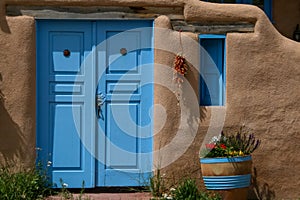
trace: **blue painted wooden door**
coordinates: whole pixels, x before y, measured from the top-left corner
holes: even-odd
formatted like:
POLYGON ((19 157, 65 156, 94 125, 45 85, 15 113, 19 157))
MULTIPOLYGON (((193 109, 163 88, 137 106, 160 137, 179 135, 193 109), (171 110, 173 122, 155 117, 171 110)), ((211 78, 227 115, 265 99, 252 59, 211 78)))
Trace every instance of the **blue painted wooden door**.
POLYGON ((152 29, 148 28, 136 29, 140 27, 152 27, 152 21, 117 22, 119 21, 107 22, 104 21, 97 24, 97 28, 98 32, 97 39, 98 46, 97 50, 98 60, 97 67, 99 75, 98 92, 106 94, 106 100, 103 106, 102 117, 99 118, 99 138, 98 153, 99 157, 97 182, 98 186, 138 186, 144 184, 149 178, 152 166, 152 160, 151 153, 152 149, 151 124, 151 110, 153 99, 153 69, 152 65, 153 57, 153 53, 151 48, 152 40, 152 29))
POLYGON ((152 167, 152 133, 151 108, 153 104, 153 76, 152 21, 72 21, 38 20, 37 26, 37 147, 40 148, 38 160, 46 167, 54 183, 59 187, 64 183, 73 188, 81 187, 84 181, 85 187, 106 186, 138 186, 144 184, 147 179, 152 167), (97 106, 96 96, 101 93, 102 99, 101 106, 97 106), (149 27, 151 28, 135 29, 142 27, 149 27))

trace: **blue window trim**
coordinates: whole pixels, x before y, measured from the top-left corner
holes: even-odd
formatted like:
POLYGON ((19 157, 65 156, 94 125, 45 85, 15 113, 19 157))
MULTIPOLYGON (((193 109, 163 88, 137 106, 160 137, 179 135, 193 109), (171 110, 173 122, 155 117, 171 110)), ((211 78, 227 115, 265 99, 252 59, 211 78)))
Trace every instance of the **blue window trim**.
MULTIPOLYGON (((219 105, 210 105, 202 104, 201 101, 201 82, 201 78, 199 78, 199 92, 200 90, 199 96, 200 102, 200 106, 224 106, 226 102, 226 35, 220 34, 199 34, 198 38, 199 40, 199 45, 202 45, 201 44, 201 39, 222 39, 224 40, 223 53, 223 63, 222 70, 223 68, 222 79, 223 82, 222 87, 222 94, 221 99, 222 99, 219 105)), ((200 46, 200 50, 199 55, 201 58, 201 46, 200 46)), ((201 68, 201 61, 200 63, 200 70, 201 68)))
POLYGON ((272 10, 272 0, 264 0, 264 10, 266 14, 272 22, 273 19, 272 10))
MULTIPOLYGON (((264 0, 264 11, 271 21, 272 21, 273 18, 272 13, 272 0, 264 0)), ((239 4, 253 4, 253 0, 236 0, 236 3, 239 4)), ((224 0, 221 0, 222 3, 224 3, 224 0)), ((207 1, 209 0, 205 0, 203 1, 207 1)))
POLYGON ((227 35, 219 34, 200 34, 199 37, 199 39, 219 39, 224 38, 225 40, 226 36, 227 35))

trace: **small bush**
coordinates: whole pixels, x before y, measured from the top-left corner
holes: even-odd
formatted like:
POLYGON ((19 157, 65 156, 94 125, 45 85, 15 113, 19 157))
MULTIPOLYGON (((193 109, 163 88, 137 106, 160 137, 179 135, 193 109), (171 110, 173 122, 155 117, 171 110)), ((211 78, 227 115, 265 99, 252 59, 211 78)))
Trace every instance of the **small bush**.
POLYGON ((174 192, 173 194, 174 198, 172 199, 177 200, 221 200, 221 198, 219 195, 215 194, 210 194, 206 192, 199 191, 198 187, 197 186, 195 180, 189 179, 187 179, 181 183, 174 192))
POLYGON ((13 172, 7 168, 2 168, 0 171, 0 194, 1 200, 24 200, 22 199, 31 200, 42 199, 50 194, 50 185, 48 181, 47 176, 42 174, 39 170, 23 170, 19 172, 13 172))
POLYGON ((163 176, 160 175, 160 169, 158 169, 155 174, 151 177, 150 178, 150 190, 153 197, 162 197, 162 196, 165 191, 166 190, 164 181, 163 176))
POLYGON ((194 180, 188 179, 187 179, 179 185, 177 189, 174 191, 174 195, 175 199, 180 200, 184 200, 182 199, 189 200, 194 200, 198 199, 199 193, 199 191, 196 184, 194 180))

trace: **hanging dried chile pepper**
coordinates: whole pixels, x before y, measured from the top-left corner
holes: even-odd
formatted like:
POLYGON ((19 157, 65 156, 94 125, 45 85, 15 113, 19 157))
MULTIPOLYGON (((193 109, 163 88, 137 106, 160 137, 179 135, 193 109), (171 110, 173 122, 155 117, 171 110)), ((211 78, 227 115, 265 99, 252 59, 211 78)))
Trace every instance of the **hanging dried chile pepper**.
POLYGON ((184 57, 180 55, 176 55, 175 59, 174 60, 174 68, 176 72, 182 75, 183 75, 187 74, 188 68, 187 63, 186 65, 186 61, 184 57))
POLYGON ((174 67, 173 79, 177 86, 176 90, 174 92, 176 96, 178 101, 178 105, 179 105, 179 101, 181 98, 181 89, 184 78, 184 77, 187 73, 188 69, 188 65, 185 58, 182 56, 183 52, 183 47, 181 37, 181 31, 179 31, 179 38, 181 50, 181 54, 177 54, 174 59, 173 67, 174 67))

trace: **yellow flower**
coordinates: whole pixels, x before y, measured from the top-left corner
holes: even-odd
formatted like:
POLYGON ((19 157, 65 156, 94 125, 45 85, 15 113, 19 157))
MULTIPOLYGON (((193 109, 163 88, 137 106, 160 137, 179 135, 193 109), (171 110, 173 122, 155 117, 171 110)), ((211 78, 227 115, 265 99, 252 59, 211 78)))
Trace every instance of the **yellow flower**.
POLYGON ((244 156, 244 154, 241 150, 239 152, 239 156, 244 156))

